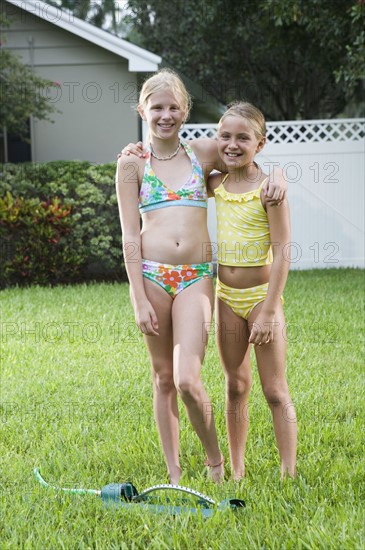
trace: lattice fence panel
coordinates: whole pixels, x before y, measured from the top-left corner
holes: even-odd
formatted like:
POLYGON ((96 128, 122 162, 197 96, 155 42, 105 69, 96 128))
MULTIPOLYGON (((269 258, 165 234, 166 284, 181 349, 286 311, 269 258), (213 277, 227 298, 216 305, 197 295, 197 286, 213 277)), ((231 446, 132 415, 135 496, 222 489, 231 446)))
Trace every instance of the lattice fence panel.
POLYGON ((199 138, 215 138, 216 134, 216 125, 206 124, 186 124, 181 132, 181 138, 191 140, 199 138))
MULTIPOLYGON (((274 122, 267 122, 267 142, 274 144, 282 144, 330 142, 351 142, 364 140, 365 136, 365 119, 335 119, 331 120, 325 120, 274 122)), ((201 137, 215 138, 216 134, 216 124, 186 124, 181 132, 181 136, 185 139, 195 139, 201 137)))

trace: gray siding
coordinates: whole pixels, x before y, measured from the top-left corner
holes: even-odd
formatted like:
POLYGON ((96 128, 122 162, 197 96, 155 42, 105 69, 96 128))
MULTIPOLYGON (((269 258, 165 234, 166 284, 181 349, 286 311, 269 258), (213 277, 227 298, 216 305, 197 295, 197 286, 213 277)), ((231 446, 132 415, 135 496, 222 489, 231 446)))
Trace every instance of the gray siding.
POLYGON ((39 162, 62 159, 67 160, 80 159, 99 163, 113 161, 123 145, 138 138, 138 117, 133 108, 137 98, 137 74, 128 71, 128 62, 120 57, 53 25, 52 23, 25 12, 0 0, 1 8, 11 21, 11 27, 4 32, 6 39, 6 46, 18 54, 40 76, 60 83, 60 87, 52 87, 41 92, 48 94, 58 111, 52 117, 54 122, 34 121, 32 127, 32 144, 33 160, 39 162))

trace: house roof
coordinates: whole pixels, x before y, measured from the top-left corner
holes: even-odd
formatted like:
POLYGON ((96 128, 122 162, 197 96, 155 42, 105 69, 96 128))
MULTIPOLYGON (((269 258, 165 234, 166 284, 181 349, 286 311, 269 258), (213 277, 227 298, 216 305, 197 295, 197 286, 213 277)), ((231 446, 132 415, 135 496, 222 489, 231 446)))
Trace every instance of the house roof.
POLYGON ((86 40, 128 60, 129 63, 128 68, 130 72, 153 72, 158 70, 158 65, 163 61, 161 57, 92 25, 74 16, 72 13, 38 0, 28 0, 25 2, 19 2, 19 0, 6 0, 6 1, 27 12, 76 35, 86 40))

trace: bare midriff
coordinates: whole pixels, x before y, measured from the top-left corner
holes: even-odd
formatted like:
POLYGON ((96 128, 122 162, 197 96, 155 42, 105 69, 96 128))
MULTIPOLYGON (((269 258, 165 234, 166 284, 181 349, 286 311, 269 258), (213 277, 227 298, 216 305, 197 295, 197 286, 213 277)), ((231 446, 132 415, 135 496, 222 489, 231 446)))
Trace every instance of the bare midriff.
POLYGON ((154 210, 143 214, 141 235, 142 249, 142 258, 173 265, 194 264, 210 262, 212 258, 210 239, 207 227, 207 208, 180 206, 171 206, 154 210))
POLYGON ((237 288, 241 289, 254 287, 268 282, 271 268, 271 264, 260 266, 241 267, 222 265, 218 265, 218 277, 221 282, 232 288, 237 288))

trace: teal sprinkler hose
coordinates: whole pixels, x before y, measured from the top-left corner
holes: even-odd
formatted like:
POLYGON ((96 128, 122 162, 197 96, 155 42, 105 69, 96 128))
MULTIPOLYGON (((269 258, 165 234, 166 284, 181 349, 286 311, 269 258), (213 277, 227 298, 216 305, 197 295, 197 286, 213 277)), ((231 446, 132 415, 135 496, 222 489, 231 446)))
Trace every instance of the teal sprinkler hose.
POLYGON ((192 489, 183 486, 163 484, 150 487, 139 493, 132 483, 129 482, 120 484, 116 483, 108 484, 100 490, 94 489, 72 488, 59 488, 51 485, 46 482, 41 475, 39 468, 34 468, 34 475, 41 485, 46 488, 76 494, 83 495, 92 494, 101 497, 104 503, 109 506, 119 506, 126 507, 138 505, 155 513, 169 513, 175 515, 184 512, 189 512, 193 514, 201 513, 205 517, 211 517, 217 510, 221 511, 229 509, 235 510, 246 506, 244 501, 236 498, 223 500, 222 502, 217 503, 209 497, 192 489), (181 505, 165 505, 153 503, 154 498, 152 494, 158 491, 177 491, 197 498, 197 508, 187 506, 189 500, 182 498, 180 500, 181 505))
POLYGON ((40 483, 43 487, 49 488, 60 491, 68 492, 74 494, 86 495, 87 494, 93 494, 98 496, 102 495, 100 490, 89 489, 63 488, 59 488, 48 484, 42 477, 40 473, 40 469, 36 467, 33 471, 36 478, 40 483))

